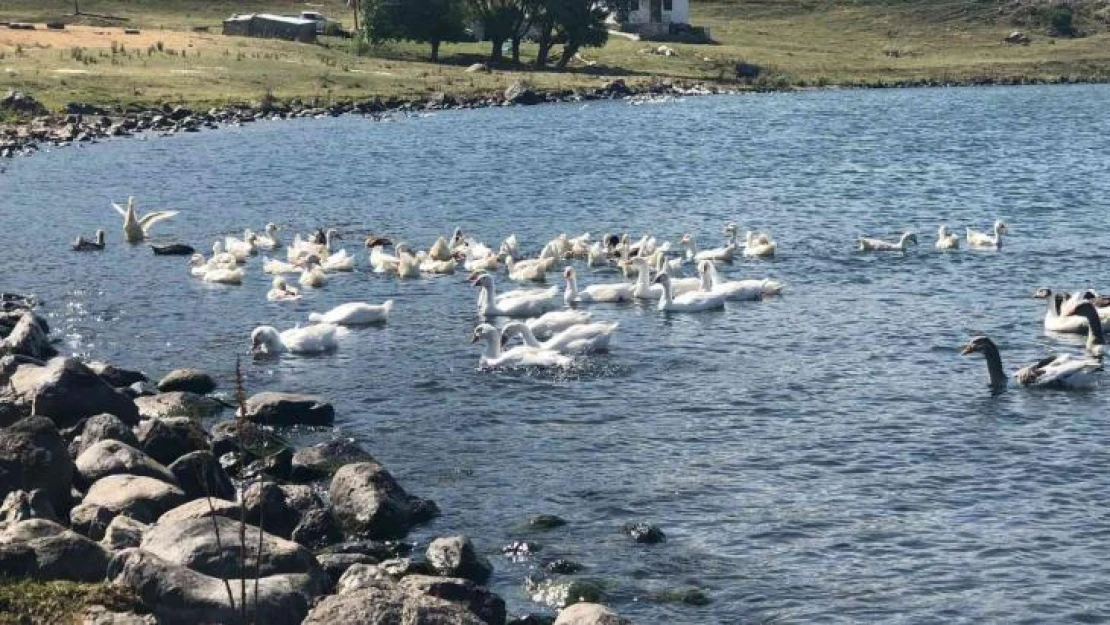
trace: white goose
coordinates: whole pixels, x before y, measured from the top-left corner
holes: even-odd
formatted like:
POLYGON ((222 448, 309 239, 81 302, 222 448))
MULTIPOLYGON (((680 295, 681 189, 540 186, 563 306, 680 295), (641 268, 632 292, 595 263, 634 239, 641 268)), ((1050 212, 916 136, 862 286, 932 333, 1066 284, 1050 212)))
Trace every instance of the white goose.
POLYGON ((300 273, 303 268, 284 261, 263 256, 263 272, 269 274, 279 274, 300 273))
POLYGON ((745 247, 743 251, 743 256, 747 258, 766 258, 773 257, 777 250, 777 243, 771 239, 769 233, 755 233, 748 230, 745 234, 745 247))
POLYGON ((947 226, 943 224, 939 226, 937 240, 934 247, 939 250, 953 250, 958 249, 960 238, 954 233, 949 232, 947 226))
POLYGON ((711 261, 702 261, 699 265, 699 273, 701 277, 701 285, 700 289, 702 292, 723 293, 728 300, 760 300, 765 296, 781 293, 783 287, 780 282, 769 279, 751 279, 735 281, 722 281, 715 266, 711 261))
POLYGON ((210 260, 206 262, 203 256, 198 253, 192 255, 190 259, 190 272, 193 276, 198 277, 206 282, 233 285, 241 285, 244 277, 244 271, 233 264, 227 264, 210 260))
POLYGON ((416 256, 420 272, 429 274, 442 275, 447 275, 454 274, 458 263, 452 258, 445 260, 437 260, 423 252, 418 252, 416 256))
POLYGON ((267 296, 268 301, 291 301, 300 299, 300 293, 295 289, 289 287, 284 279, 277 275, 272 282, 272 288, 268 291, 267 296))
POLYGON ((279 333, 273 326, 261 326, 254 329, 251 334, 251 352, 269 354, 278 354, 286 352, 301 354, 323 353, 335 350, 338 346, 338 338, 340 334, 340 328, 332 324, 318 324, 305 327, 293 328, 279 333))
POLYGON ((724 307, 726 297, 724 293, 693 291, 675 297, 672 292, 671 278, 663 272, 655 278, 655 282, 663 286, 663 292, 659 299, 658 310, 669 312, 699 312, 720 309, 724 307))
POLYGON ((328 277, 321 267, 317 256, 310 256, 305 260, 303 272, 300 275, 298 282, 301 286, 309 288, 320 288, 326 285, 328 281, 328 277))
POLYGON ((395 273, 399 262, 398 256, 385 253, 381 244, 377 244, 372 246, 369 258, 369 262, 372 269, 375 273, 395 273))
MULTIPOLYGON (((1019 386, 1055 389, 1088 389, 1097 386, 1103 370, 1101 363, 1096 360, 1074 357, 1068 354, 1054 354, 1018 370, 1013 377, 1019 386)), ((1008 382, 996 344, 987 336, 978 336, 973 338, 961 350, 962 356, 980 352, 984 355, 988 368, 989 384, 993 389, 998 390, 1005 388, 1008 382)))
POLYGON ((398 277, 402 279, 413 279, 421 277, 420 263, 416 256, 414 256, 406 245, 402 243, 397 246, 397 253, 398 263, 396 268, 398 277))
POLYGON ((589 267, 600 267, 608 264, 608 260, 600 242, 598 241, 590 245, 587 250, 586 259, 586 265, 589 267))
POLYGON ((326 272, 352 272, 354 269, 354 259, 353 255, 349 255, 345 249, 342 249, 337 252, 331 253, 322 261, 321 268, 326 272))
POLYGON ((858 239, 858 250, 864 252, 886 252, 891 251, 902 252, 906 251, 910 243, 917 245, 918 241, 916 235, 911 232, 906 232, 901 237, 898 243, 894 243, 874 238, 868 238, 862 237, 858 239))
POLYGON ((555 334, 575 325, 589 323, 593 313, 586 311, 571 309, 564 309, 545 313, 539 317, 528 319, 524 322, 535 336, 544 339, 549 338, 555 334))
POLYGON ((176 216, 179 211, 155 211, 138 218, 134 206, 133 197, 128 196, 126 209, 118 204, 112 203, 113 208, 124 218, 123 228, 125 239, 128 243, 138 243, 144 241, 153 225, 159 222, 176 216))
MULTIPOLYGON (((651 272, 646 259, 636 257, 631 260, 630 265, 636 269, 636 279, 633 285, 633 297, 637 299, 657 301, 665 294, 662 286, 651 281, 651 272)), ((678 296, 699 290, 701 286, 701 281, 698 277, 686 278, 672 278, 668 276, 671 286, 672 296, 678 296)))
POLYGON ((689 234, 684 235, 681 240, 686 250, 686 258, 699 262, 703 260, 731 263, 734 258, 738 245, 737 241, 738 231, 735 224, 729 223, 723 232, 728 236, 728 243, 724 247, 698 251, 694 236, 689 234))
POLYGON ((966 238, 969 246, 982 249, 997 249, 1001 248, 1002 238, 1002 234, 1007 233, 1008 231, 1006 224, 1000 220, 996 220, 994 224, 991 234, 973 230, 970 227, 966 229, 966 238))
POLYGON ((681 256, 672 259, 668 259, 662 250, 657 249, 652 255, 649 260, 650 264, 654 267, 657 272, 665 272, 673 278, 677 278, 683 276, 683 266, 685 262, 685 258, 681 256))
POLYGON ((270 251, 280 248, 282 244, 278 234, 278 227, 273 223, 267 223, 263 234, 255 235, 255 245, 257 249, 270 251))
POLYGON ((505 257, 513 259, 514 261, 523 259, 519 247, 519 243, 515 234, 511 234, 499 245, 499 254, 505 257))
POLYGON ((473 282, 475 287, 482 289, 478 299, 478 311, 481 316, 533 317, 542 314, 552 307, 553 301, 552 297, 557 288, 532 295, 523 295, 511 298, 497 299, 493 277, 489 274, 479 274, 473 282))
POLYGON ((250 233, 245 233, 245 238, 241 240, 230 236, 225 237, 223 245, 226 253, 231 254, 239 264, 245 263, 250 257, 256 253, 253 239, 254 235, 250 233))
POLYGON ((447 241, 444 237, 439 236, 427 253, 428 258, 433 261, 445 262, 454 260, 453 252, 447 241))
POLYGON ((620 324, 612 322, 598 322, 574 325, 556 334, 547 340, 540 343, 526 323, 516 321, 505 324, 501 329, 503 343, 515 335, 521 335, 526 346, 554 351, 564 354, 584 354, 604 352, 608 351, 611 339, 620 324))
POLYGON ((510 280, 521 282, 546 282, 546 274, 554 265, 556 261, 556 257, 547 257, 536 259, 516 261, 510 256, 505 260, 510 280))
POLYGON ((1039 299, 1045 299, 1047 304, 1043 323, 1046 331, 1059 333, 1080 334, 1087 332, 1088 326, 1087 320, 1081 316, 1071 316, 1063 312, 1063 305, 1068 296, 1063 293, 1053 293, 1049 288, 1041 288, 1034 293, 1033 297, 1039 299))
POLYGON ((387 300, 383 304, 375 305, 359 302, 353 302, 342 304, 323 314, 314 312, 309 314, 309 321, 315 323, 324 323, 345 326, 367 325, 386 322, 393 308, 393 300, 387 300))
POLYGON ((482 341, 486 343, 479 361, 479 368, 522 367, 569 367, 573 362, 569 357, 554 351, 526 346, 518 346, 508 350, 502 350, 501 331, 492 325, 483 323, 477 326, 473 332, 470 342, 475 343, 482 341))
POLYGON ((564 277, 566 285, 564 293, 564 303, 568 305, 576 303, 622 302, 634 299, 633 291, 635 286, 630 283, 615 283, 590 285, 580 290, 577 284, 576 270, 569 266, 564 269, 564 277))

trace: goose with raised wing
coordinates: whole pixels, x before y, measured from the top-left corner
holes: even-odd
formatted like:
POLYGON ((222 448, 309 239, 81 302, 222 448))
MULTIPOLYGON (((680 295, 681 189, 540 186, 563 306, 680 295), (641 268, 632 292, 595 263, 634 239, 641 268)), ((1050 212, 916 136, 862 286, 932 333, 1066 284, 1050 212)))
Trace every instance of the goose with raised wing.
POLYGON ((582 289, 578 287, 576 270, 569 266, 564 269, 564 278, 566 285, 564 293, 564 303, 569 305, 576 303, 608 303, 630 301, 634 298, 633 291, 635 286, 630 283, 611 283, 590 285, 582 289))
POLYGON ((1000 249, 1002 242, 1002 235, 1008 233, 1008 229, 1005 223, 998 219, 994 224, 991 232, 987 233, 971 229, 970 227, 966 228, 966 239, 969 247, 984 249, 1000 249))
POLYGON ((342 304, 324 313, 309 313, 309 321, 315 323, 325 323, 346 326, 368 325, 386 322, 393 308, 393 300, 387 300, 383 303, 378 305, 360 302, 351 302, 342 304))
POLYGON ((125 208, 116 203, 112 203, 113 208, 124 218, 123 229, 125 240, 129 243, 138 243, 145 240, 154 224, 176 216, 179 211, 155 211, 139 217, 135 210, 133 197, 129 197, 125 208))
POLYGON ((501 328, 503 345, 513 336, 521 336, 526 346, 550 350, 565 354, 584 354, 604 352, 608 351, 611 339, 620 324, 613 322, 597 322, 574 325, 540 342, 525 322, 514 321, 506 324, 501 328))
POLYGON ((875 238, 860 237, 857 242, 858 250, 864 252, 905 252, 908 248, 910 244, 917 245, 918 241, 916 234, 911 232, 905 232, 900 238, 898 242, 894 243, 875 238))
MULTIPOLYGON (((1054 354, 1019 369, 1012 377, 1019 386, 1053 389, 1089 389, 1098 385, 1103 369, 1100 362, 1089 358, 1072 356, 1068 354, 1054 354)), ((983 354, 987 365, 989 386, 997 391, 1007 387, 1008 380, 1003 368, 998 347, 991 339, 985 336, 975 336, 961 350, 962 356, 977 353, 983 354)))
POLYGON ((663 292, 659 299, 658 310, 668 312, 682 312, 691 313, 722 309, 727 298, 725 293, 694 291, 674 296, 670 277, 665 273, 660 273, 653 281, 663 287, 663 292))
POLYGON ((338 338, 341 332, 339 327, 333 324, 322 323, 303 327, 298 327, 279 332, 273 326, 261 326, 254 329, 251 334, 251 348, 253 353, 270 354, 278 354, 287 352, 298 354, 310 354, 330 352, 338 348, 338 338))
POLYGON ((479 368, 524 367, 569 367, 573 362, 569 357, 555 351, 521 345, 507 350, 502 350, 502 340, 501 331, 492 325, 484 323, 477 325, 472 334, 470 343, 485 342, 479 362, 479 368))

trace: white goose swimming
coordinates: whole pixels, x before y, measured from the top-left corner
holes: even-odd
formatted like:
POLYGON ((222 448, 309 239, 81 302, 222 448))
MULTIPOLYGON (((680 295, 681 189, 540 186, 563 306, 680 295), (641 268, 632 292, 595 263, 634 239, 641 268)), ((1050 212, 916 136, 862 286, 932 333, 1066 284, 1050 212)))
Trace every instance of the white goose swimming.
POLYGON ((371 251, 369 257, 369 262, 374 273, 395 273, 399 264, 399 258, 395 255, 384 253, 384 246, 380 244, 376 244, 371 247, 371 251))
POLYGON ((592 316, 590 312, 581 310, 569 309, 546 312, 540 317, 528 319, 524 322, 537 338, 544 339, 549 338, 555 334, 572 326, 589 322, 592 316))
POLYGON ((225 237, 223 245, 226 252, 234 256, 237 262, 241 264, 246 262, 251 256, 258 252, 255 246, 256 236, 248 231, 244 233, 244 239, 238 239, 234 237, 225 237))
POLYGON ((530 295, 522 295, 510 298, 497 299, 493 277, 489 274, 480 274, 472 281, 475 287, 482 289, 478 299, 478 313, 482 316, 533 317, 543 313, 553 306, 552 296, 557 292, 557 288, 530 295))
MULTIPOLYGON (((1054 354, 1018 370, 1013 377, 1019 386, 1059 389, 1088 389, 1097 386, 1103 370, 1101 363, 1097 360, 1075 357, 1068 354, 1054 354)), ((1000 390, 1007 386, 1008 381, 1002 366, 999 350, 993 341, 984 335, 972 338, 961 350, 962 356, 982 352, 987 363, 989 384, 993 389, 1000 390)))
POLYGON ((419 271, 423 273, 439 275, 448 275, 452 274, 456 271, 457 263, 453 258, 446 260, 437 260, 431 257, 426 252, 418 252, 416 258, 418 263, 419 271))
POLYGON ((894 243, 874 238, 859 237, 858 242, 858 250, 864 252, 906 252, 910 243, 917 245, 918 241, 916 235, 911 232, 906 232, 901 237, 898 243, 894 243))
POLYGON ((520 282, 546 282, 546 274, 554 265, 557 259, 554 257, 515 261, 510 255, 505 261, 509 277, 512 280, 520 282))
POLYGON ((507 258, 511 258, 515 261, 523 258, 519 248, 519 243, 515 234, 511 234, 499 245, 499 254, 507 258))
POLYGON ((326 272, 350 272, 354 271, 354 259, 353 255, 349 255, 344 248, 336 252, 331 253, 322 261, 321 268, 326 272))
POLYGON ((263 256, 263 272, 269 274, 278 274, 299 273, 303 271, 302 267, 276 259, 263 256))
POLYGON ((304 269, 297 281, 301 286, 309 288, 321 288, 327 284, 328 278, 326 274, 322 269, 320 265, 319 260, 316 256, 309 256, 304 262, 304 269))
POLYGON ((680 239, 686 250, 686 257, 695 261, 707 260, 730 263, 733 261, 738 245, 737 241, 738 231, 736 224, 729 223, 724 231, 728 238, 728 243, 723 247, 697 251, 695 236, 687 234, 680 239))
POLYGON ((1063 293, 1053 293, 1049 288, 1040 288, 1034 293, 1033 298, 1046 299, 1046 309, 1043 324, 1046 331, 1060 333, 1079 334, 1086 333, 1088 329, 1087 320, 1082 316, 1072 316, 1064 313, 1063 305, 1068 296, 1063 293))
POLYGON ((485 345, 479 361, 479 368, 522 367, 570 367, 573 362, 569 357, 555 351, 521 345, 508 350, 502 350, 501 331, 492 325, 483 323, 477 326, 473 332, 470 342, 475 343, 484 341, 485 345))
POLYGON ((606 303, 630 301, 635 298, 633 294, 634 285, 630 283, 614 283, 590 285, 580 290, 577 284, 576 270, 569 266, 564 269, 564 278, 566 285, 564 293, 564 304, 569 305, 576 303, 606 303))
POLYGON ((113 208, 124 218, 123 229, 125 240, 129 243, 138 243, 144 241, 153 225, 161 221, 168 219, 177 215, 179 211, 154 211, 141 217, 137 216, 134 206, 133 197, 129 196, 126 209, 118 204, 112 203, 113 208))
POLYGON ((769 258, 774 256, 777 250, 777 243, 771 239, 769 233, 755 233, 748 230, 745 234, 745 247, 743 251, 743 256, 747 258, 769 258))
POLYGON ((699 273, 701 277, 700 292, 723 293, 728 300, 760 300, 765 296, 781 293, 783 287, 780 282, 769 279, 751 279, 735 281, 722 281, 715 266, 711 261, 702 261, 699 265, 699 273))
POLYGON ((393 300, 387 300, 383 304, 375 305, 359 302, 353 302, 342 304, 323 314, 314 312, 309 314, 309 321, 315 323, 323 323, 347 326, 367 325, 386 322, 393 308, 393 300))
POLYGON ((263 234, 255 235, 255 246, 257 249, 270 251, 280 248, 282 244, 278 234, 278 227, 273 223, 267 223, 263 234))
POLYGON ((699 312, 722 309, 727 296, 723 293, 696 291, 685 293, 677 297, 673 295, 670 277, 665 273, 661 273, 654 280, 663 287, 663 292, 659 299, 658 310, 669 312, 699 312))
POLYGON ((937 240, 934 247, 939 250, 951 250, 958 249, 960 238, 954 233, 949 232, 947 226, 943 224, 939 226, 938 231, 937 240))
POLYGON ((993 229, 991 234, 973 230, 969 226, 966 230, 966 238, 969 246, 982 249, 1000 249, 1002 241, 1002 234, 1009 233, 1006 224, 998 219, 994 224, 993 229))
POLYGON ((609 350, 610 340, 620 324, 612 322, 598 322, 574 325, 556 334, 542 342, 537 339, 526 323, 516 321, 505 324, 501 329, 503 344, 514 335, 522 336, 525 346, 555 351, 564 354, 585 354, 605 352, 609 350))
MULTIPOLYGON (((662 286, 651 281, 651 270, 646 259, 637 256, 630 261, 630 266, 636 269, 636 279, 633 285, 633 298, 656 301, 663 297, 664 291, 662 286)), ((699 290, 702 282, 698 277, 686 278, 672 278, 668 276, 671 286, 672 297, 699 290)))
POLYGON ((268 291, 267 296, 268 301, 292 301, 300 299, 301 295, 297 290, 290 287, 282 277, 277 276, 273 279, 271 289, 268 291))
POLYGON ((340 334, 340 328, 332 324, 319 324, 294 328, 279 333, 273 326, 261 326, 254 329, 251 334, 251 348, 254 353, 277 354, 287 352, 299 354, 323 353, 335 350, 338 346, 338 338, 340 334))
POLYGON ((454 260, 454 256, 453 251, 444 237, 439 236, 427 253, 428 258, 433 261, 445 262, 454 260))
POLYGON ((412 254, 410 250, 406 244, 402 243, 396 247, 398 261, 396 270, 399 278, 404 279, 413 279, 421 277, 420 264, 416 256, 412 254))
POLYGON ((219 262, 214 258, 205 262, 203 255, 196 253, 191 256, 189 262, 191 275, 198 277, 206 282, 233 285, 241 285, 244 277, 244 271, 233 263, 219 262))

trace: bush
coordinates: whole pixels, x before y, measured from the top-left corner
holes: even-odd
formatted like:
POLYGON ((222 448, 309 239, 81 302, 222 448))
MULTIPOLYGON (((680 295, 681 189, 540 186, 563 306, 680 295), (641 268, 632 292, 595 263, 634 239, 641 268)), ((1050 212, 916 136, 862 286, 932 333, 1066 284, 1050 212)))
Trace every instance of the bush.
POLYGON ((1058 5, 1049 8, 1045 11, 1042 18, 1047 24, 1049 35, 1058 36, 1072 37, 1078 34, 1073 23, 1073 11, 1070 6, 1062 5, 1058 5))

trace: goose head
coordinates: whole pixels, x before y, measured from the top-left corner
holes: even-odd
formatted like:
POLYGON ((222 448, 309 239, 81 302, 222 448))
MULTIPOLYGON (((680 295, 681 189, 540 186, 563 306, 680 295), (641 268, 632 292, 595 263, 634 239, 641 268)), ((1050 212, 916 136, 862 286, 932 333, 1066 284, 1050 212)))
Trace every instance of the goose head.
POLYGON ((97 245, 102 246, 105 244, 105 232, 99 228, 95 233, 96 241, 97 245))
POLYGON ((206 264, 206 261, 202 254, 198 253, 193 253, 190 257, 188 264, 191 267, 200 267, 206 264))
POLYGON ((1046 287, 1042 287, 1034 291, 1033 298, 1040 299, 1050 299, 1053 295, 1053 291, 1046 287))
POLYGON ((218 255, 223 253, 224 249, 223 243, 220 241, 215 241, 212 247, 213 255, 218 255))
POLYGON ((738 227, 734 222, 729 222, 723 230, 723 234, 727 235, 730 237, 736 236, 739 231, 738 227))
POLYGON ((669 289, 671 282, 670 276, 665 272, 661 272, 652 280, 653 284, 661 284, 665 289, 669 289))
POLYGON ((993 227, 994 231, 996 235, 1006 233, 1008 233, 1008 229, 1005 223, 1000 220, 996 220, 993 227))
POLYGON ((470 338, 469 343, 473 344, 481 341, 485 341, 490 344, 494 344, 494 340, 500 332, 493 326, 487 323, 483 323, 475 327, 470 338))
POLYGON ((491 288, 493 285, 493 277, 486 273, 482 273, 472 277, 472 286, 479 288, 491 288))
POLYGON ((564 269, 563 275, 564 279, 568 282, 574 281, 576 278, 576 270, 572 267, 569 266, 564 269))
POLYGON ((271 222, 266 224, 264 231, 267 235, 273 238, 277 235, 278 227, 273 223, 271 222))
POLYGON ((457 245, 463 243, 463 233, 461 228, 456 227, 453 232, 451 240, 452 244, 457 245))
POLYGON ((266 353, 281 351, 281 342, 280 335, 274 327, 270 326, 261 326, 254 329, 251 334, 251 351, 257 353, 261 352, 266 353))
POLYGON ((985 336, 977 336, 970 339, 968 343, 961 349, 961 355, 969 355, 975 353, 985 353, 992 350, 996 352, 997 348, 994 342, 989 338, 985 336))
POLYGON ((902 235, 902 240, 901 244, 904 246, 910 243, 917 245, 918 241, 916 234, 911 232, 907 232, 902 235))
POLYGON ((280 276, 276 276, 272 282, 272 289, 280 291, 284 291, 287 289, 287 285, 284 279, 280 276))

